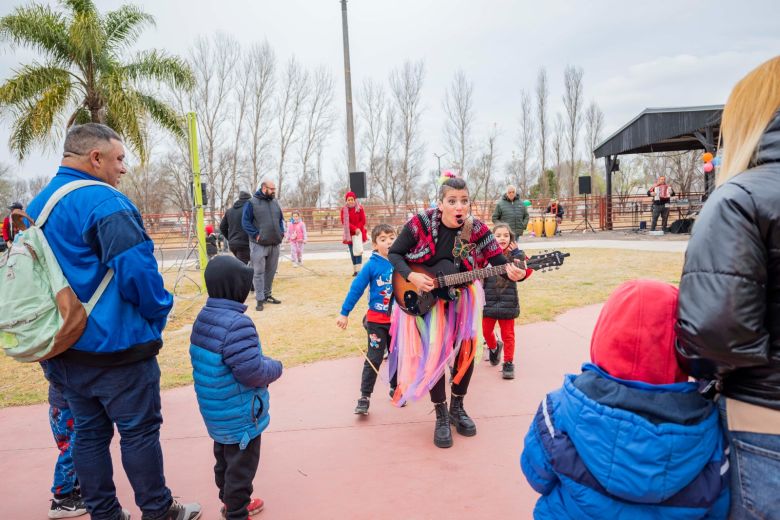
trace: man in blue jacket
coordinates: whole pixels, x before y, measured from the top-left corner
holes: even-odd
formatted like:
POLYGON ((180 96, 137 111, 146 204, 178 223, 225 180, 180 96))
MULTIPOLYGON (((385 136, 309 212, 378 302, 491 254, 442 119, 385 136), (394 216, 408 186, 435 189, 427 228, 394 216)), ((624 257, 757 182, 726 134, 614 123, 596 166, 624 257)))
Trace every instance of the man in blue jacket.
POLYGON ((172 295, 165 290, 153 253, 153 243, 146 233, 139 212, 127 197, 115 189, 126 170, 124 149, 120 137, 106 125, 92 123, 72 127, 66 136, 62 162, 57 174, 29 205, 28 213, 36 219, 51 195, 60 187, 78 180, 102 181, 105 185, 87 186, 69 193, 55 206, 42 231, 79 301, 88 301, 110 268, 114 274, 88 318, 86 328, 79 340, 68 350, 46 363, 46 378, 61 387, 75 419, 76 435, 73 457, 87 509, 94 520, 128 519, 129 515, 118 502, 112 477, 112 463, 109 448, 115 424, 120 434, 123 466, 135 493, 136 504, 142 510, 144 519, 193 520, 200 517, 200 505, 176 503, 165 483, 159 433, 162 421, 159 390, 160 372, 156 357, 162 345, 161 334, 172 306, 172 295))
POLYGON ((273 181, 263 180, 260 185, 257 192, 244 207, 242 221, 242 225, 249 238, 251 265, 254 271, 254 283, 257 311, 262 311, 265 302, 280 305, 281 301, 272 296, 272 287, 278 264, 281 243, 285 233, 284 219, 281 207, 276 199, 276 187, 273 181))

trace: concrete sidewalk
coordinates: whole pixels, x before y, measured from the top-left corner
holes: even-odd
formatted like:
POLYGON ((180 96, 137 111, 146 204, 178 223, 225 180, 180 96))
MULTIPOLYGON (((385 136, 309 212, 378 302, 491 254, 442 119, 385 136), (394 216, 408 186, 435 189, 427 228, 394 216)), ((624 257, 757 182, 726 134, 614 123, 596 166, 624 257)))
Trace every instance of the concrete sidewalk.
MULTIPOLYGON (((597 305, 569 311, 555 320, 518 327, 515 381, 501 380, 499 368, 482 361, 477 368, 465 404, 478 426, 477 437, 463 438, 453 431, 454 447, 440 450, 432 444, 434 420, 431 403, 426 398, 399 410, 392 406, 387 395, 386 373, 378 383, 367 418, 352 414, 358 396, 362 357, 328 361, 287 369, 281 380, 271 386, 271 425, 263 436, 260 468, 255 481, 255 495, 266 500, 266 509, 256 519, 419 519, 530 518, 536 496, 523 477, 518 463, 525 433, 543 395, 561 384, 564 373, 575 372, 588 357, 590 334, 601 306, 597 305)), ((48 425, 46 405, 0 409, 0 499, 0 520, 46 519, 52 470, 57 454, 48 425)), ((204 505, 203 520, 219 519, 219 504, 214 483, 212 446, 199 415, 193 389, 189 386, 163 392, 164 425, 162 431, 168 486, 185 501, 198 500, 204 505)), ((137 520, 141 518, 122 468, 116 439, 112 447, 118 494, 123 505, 137 520)))

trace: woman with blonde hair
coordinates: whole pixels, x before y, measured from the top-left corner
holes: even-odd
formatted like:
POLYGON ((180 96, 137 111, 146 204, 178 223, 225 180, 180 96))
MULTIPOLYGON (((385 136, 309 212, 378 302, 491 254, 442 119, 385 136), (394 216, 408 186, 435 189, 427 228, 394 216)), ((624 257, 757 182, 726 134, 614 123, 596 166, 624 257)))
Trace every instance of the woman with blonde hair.
POLYGON ((732 489, 731 518, 778 518, 780 514, 780 59, 779 55, 753 70, 735 86, 723 111, 721 130, 723 161, 717 180, 718 186, 705 205, 694 227, 687 251, 680 287, 677 325, 679 360, 694 377, 714 380, 721 395, 719 402, 722 419, 731 443, 732 489))

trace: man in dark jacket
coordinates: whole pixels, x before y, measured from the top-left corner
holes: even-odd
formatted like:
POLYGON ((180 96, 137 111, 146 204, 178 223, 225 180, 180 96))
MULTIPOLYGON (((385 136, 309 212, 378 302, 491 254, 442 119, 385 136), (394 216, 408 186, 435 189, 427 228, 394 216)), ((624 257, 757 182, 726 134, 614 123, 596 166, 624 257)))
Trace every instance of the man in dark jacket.
POLYGON ((272 296, 272 284, 278 265, 280 246, 285 233, 285 228, 282 210, 279 204, 275 199, 276 189, 274 181, 263 181, 255 194, 244 207, 242 218, 242 225, 249 238, 251 264, 254 270, 254 282, 256 301, 256 311, 262 311, 265 303, 279 304, 282 302, 272 296))
POLYGON ((516 186, 509 185, 505 194, 497 202, 492 217, 493 224, 500 222, 507 224, 516 236, 522 236, 528 223, 529 215, 526 206, 522 203, 524 202, 517 197, 516 186))
POLYGON ((250 260, 249 238, 247 233, 242 226, 242 222, 244 207, 251 198, 250 192, 240 191, 238 199, 234 203, 233 207, 227 210, 220 223, 219 228, 222 236, 227 237, 230 251, 244 264, 248 264, 250 260))

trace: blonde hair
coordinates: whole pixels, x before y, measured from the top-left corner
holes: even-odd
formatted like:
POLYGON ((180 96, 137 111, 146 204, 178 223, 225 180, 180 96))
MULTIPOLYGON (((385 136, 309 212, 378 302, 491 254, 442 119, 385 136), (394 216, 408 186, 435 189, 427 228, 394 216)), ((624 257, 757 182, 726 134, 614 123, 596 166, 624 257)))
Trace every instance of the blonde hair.
POLYGON ((724 144, 723 162, 717 180, 719 186, 735 175, 747 170, 756 152, 760 138, 780 107, 780 55, 757 67, 739 81, 732 91, 724 108, 721 125, 720 138, 724 144))

